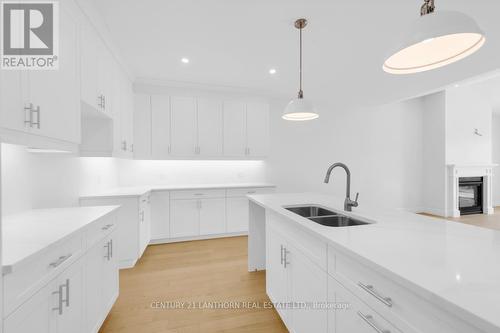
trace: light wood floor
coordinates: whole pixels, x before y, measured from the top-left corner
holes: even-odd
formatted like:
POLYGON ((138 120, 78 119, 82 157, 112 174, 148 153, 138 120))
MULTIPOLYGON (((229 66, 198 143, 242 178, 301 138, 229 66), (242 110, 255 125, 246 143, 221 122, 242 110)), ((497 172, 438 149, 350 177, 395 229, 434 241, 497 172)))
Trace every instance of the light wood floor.
MULTIPOLYGON (((494 214, 488 215, 483 214, 467 215, 461 216, 457 218, 445 218, 445 219, 458 222, 490 229, 500 230, 500 207, 495 207, 494 214)), ((420 213, 426 216, 442 218, 442 217, 424 213, 420 213)))
POLYGON ((161 332, 190 333, 233 332, 255 332, 278 333, 287 331, 274 309, 255 307, 269 301, 265 291, 265 272, 247 272, 247 236, 149 246, 141 259, 134 268, 120 271, 120 296, 99 333, 157 333, 161 332), (157 301, 168 302, 180 301, 189 302, 221 302, 225 301, 252 302, 246 309, 153 309, 150 304, 157 301))

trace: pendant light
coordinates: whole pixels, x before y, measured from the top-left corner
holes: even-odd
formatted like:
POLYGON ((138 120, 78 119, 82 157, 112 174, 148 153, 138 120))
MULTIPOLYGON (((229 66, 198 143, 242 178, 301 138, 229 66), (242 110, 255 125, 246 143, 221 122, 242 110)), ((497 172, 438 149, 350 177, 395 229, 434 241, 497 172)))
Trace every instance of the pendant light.
POLYGON ((481 48, 486 40, 484 34, 475 21, 466 14, 454 11, 435 11, 434 0, 424 0, 425 2, 421 8, 421 17, 413 23, 402 40, 383 64, 384 71, 393 74, 411 74, 431 70, 448 65, 467 57, 481 48))
POLYGON ((307 26, 307 19, 302 18, 295 21, 295 26, 299 31, 299 40, 300 44, 299 59, 300 63, 299 70, 299 88, 298 97, 289 102, 284 111, 282 118, 286 120, 295 121, 303 121, 315 119, 319 117, 313 105, 310 101, 303 98, 302 81, 302 30, 307 26))

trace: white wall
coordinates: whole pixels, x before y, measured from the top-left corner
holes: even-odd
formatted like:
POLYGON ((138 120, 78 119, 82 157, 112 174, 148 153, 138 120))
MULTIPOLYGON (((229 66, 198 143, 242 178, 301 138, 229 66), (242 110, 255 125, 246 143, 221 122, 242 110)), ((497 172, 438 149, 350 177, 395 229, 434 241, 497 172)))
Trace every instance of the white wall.
POLYGON ((266 162, 257 160, 251 161, 210 160, 204 161, 182 160, 183 161, 169 160, 165 161, 157 160, 119 160, 119 185, 124 186, 157 185, 171 184, 169 185, 194 184, 237 183, 259 183, 266 182, 266 162))
POLYGON ((446 164, 490 164, 492 148, 491 143, 491 132, 492 110, 490 105, 484 97, 480 94, 476 85, 470 85, 446 90, 446 164), (482 136, 475 135, 473 130, 478 129, 482 136))
POLYGON ((7 144, 2 144, 1 172, 2 186, 2 214, 6 215, 34 208, 42 208, 72 206, 78 205, 78 199, 81 193, 100 190, 116 186, 117 182, 116 160, 109 158, 80 158, 68 155, 50 154, 40 154, 28 153, 25 147, 7 144))
POLYGON ((446 96, 445 92, 440 92, 423 98, 423 138, 422 181, 422 211, 440 216, 446 216, 447 179, 446 168, 446 135, 445 131, 446 121, 446 96))
POLYGON ((313 191, 333 194, 344 197, 345 191, 345 173, 341 169, 333 171, 330 184, 324 184, 323 180, 327 169, 333 162, 345 162, 352 171, 352 196, 360 192, 359 205, 371 205, 418 210, 421 205, 422 163, 422 112, 423 104, 421 98, 410 101, 370 108, 347 110, 338 110, 323 106, 317 106, 320 116, 317 120, 306 122, 293 122, 281 120, 281 113, 286 103, 275 102, 272 107, 271 122, 271 154, 268 160, 270 181, 277 184, 280 191, 288 192, 301 191, 313 191))
MULTIPOLYGON (((493 113, 492 116, 492 163, 500 165, 500 113, 493 113)), ((493 169, 493 206, 500 206, 500 166, 498 166, 493 169)))

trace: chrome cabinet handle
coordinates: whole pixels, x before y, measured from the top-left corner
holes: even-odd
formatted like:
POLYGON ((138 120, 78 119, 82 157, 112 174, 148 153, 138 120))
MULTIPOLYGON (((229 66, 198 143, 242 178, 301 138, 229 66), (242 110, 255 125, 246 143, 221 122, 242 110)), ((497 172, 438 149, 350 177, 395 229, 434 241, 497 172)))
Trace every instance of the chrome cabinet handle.
POLYGON ((194 196, 203 196, 203 193, 195 193, 194 196))
POLYGON ((257 192, 255 191, 248 191, 247 194, 254 194, 257 192))
POLYGON ((49 264, 49 267, 54 268, 58 267, 60 265, 67 260, 73 255, 71 254, 67 254, 69 255, 61 256, 55 261, 49 264))
MULTIPOLYGON (((62 303, 65 303, 65 306, 68 307, 69 307, 70 303, 69 304, 70 298, 70 280, 68 279, 66 279, 66 283, 61 286, 66 289, 66 298, 63 300, 62 301, 62 303)), ((62 299, 62 295, 61 298, 62 299)))
POLYGON ((392 300, 390 297, 386 297, 379 295, 372 285, 366 285, 360 282, 358 282, 358 286, 380 301, 384 304, 389 307, 392 307, 393 303, 392 304, 392 300))
POLYGON ((105 246, 104 244, 104 248, 106 248, 106 255, 103 257, 105 258, 109 261, 111 257, 110 254, 110 243, 109 240, 106 244, 105 246))
POLYGON ((113 258, 113 239, 110 239, 110 257, 113 258))
POLYGON ((357 313, 359 317, 371 327, 378 333, 391 333, 391 331, 389 330, 379 328, 374 322, 373 320, 373 316, 369 315, 365 315, 360 311, 357 312, 357 313))
POLYGON ((37 117, 37 122, 32 122, 32 128, 34 124, 38 129, 40 129, 41 123, 41 117, 40 106, 36 106, 38 107, 30 112, 35 113, 36 113, 37 117))
POLYGON ((141 211, 140 214, 140 218, 141 222, 144 222, 144 211, 141 211))
POLYGON ((123 140, 122 143, 122 149, 123 151, 127 151, 127 144, 126 140, 123 140))
POLYGON ((290 252, 290 251, 287 250, 285 246, 283 249, 284 249, 283 254, 284 252, 284 268, 287 268, 287 265, 290 265, 290 263, 287 258, 287 257, 290 252))
POLYGON ((280 255, 281 257, 280 262, 282 266, 284 263, 284 257, 283 252, 284 248, 283 245, 279 245, 281 246, 280 255))
POLYGON ((33 112, 32 114, 33 107, 33 103, 29 103, 29 106, 25 106, 24 108, 25 114, 25 120, 24 122, 25 126, 33 127, 33 112), (26 110, 28 113, 29 118, 26 121, 26 110))
POLYGON ((104 95, 102 96, 103 102, 103 108, 105 111, 106 107, 106 96, 104 95))
POLYGON ((57 291, 52 292, 53 295, 59 295, 58 298, 58 307, 55 307, 51 309, 54 311, 58 311, 58 314, 61 315, 63 314, 63 301, 62 296, 63 290, 62 292, 63 286, 64 285, 60 285, 57 291))
POLYGON ((106 225, 100 229, 104 230, 107 230, 113 226, 115 224, 108 224, 106 225))

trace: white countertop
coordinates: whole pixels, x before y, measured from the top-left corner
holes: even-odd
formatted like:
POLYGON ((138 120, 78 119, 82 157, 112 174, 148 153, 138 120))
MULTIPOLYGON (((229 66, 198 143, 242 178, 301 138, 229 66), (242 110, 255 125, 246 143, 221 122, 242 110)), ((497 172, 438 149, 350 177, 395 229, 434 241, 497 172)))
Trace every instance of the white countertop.
POLYGON ((120 206, 101 206, 97 207, 78 207, 30 210, 25 212, 6 216, 2 218, 2 270, 4 274, 11 272, 17 264, 28 259, 33 255, 69 237, 100 218, 116 210, 120 206))
POLYGON ((489 332, 500 332, 500 231, 487 229, 395 210, 390 211, 363 207, 363 202, 350 213, 343 212, 343 198, 339 198, 309 193, 300 194, 270 194, 249 196, 250 200, 264 207, 289 218, 291 223, 295 223, 323 238, 336 248, 355 256, 363 263, 380 272, 435 304, 489 332), (377 222, 367 225, 339 228, 322 226, 284 209, 283 206, 316 204, 346 214, 377 222))
POLYGON ((148 192, 153 191, 187 190, 194 189, 209 189, 244 188, 254 188, 275 187, 275 185, 267 183, 222 183, 220 184, 202 184, 180 185, 156 185, 132 187, 119 187, 96 193, 86 193, 80 196, 81 199, 112 197, 129 197, 140 196, 148 192))

